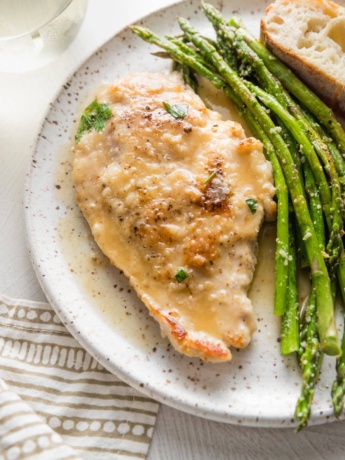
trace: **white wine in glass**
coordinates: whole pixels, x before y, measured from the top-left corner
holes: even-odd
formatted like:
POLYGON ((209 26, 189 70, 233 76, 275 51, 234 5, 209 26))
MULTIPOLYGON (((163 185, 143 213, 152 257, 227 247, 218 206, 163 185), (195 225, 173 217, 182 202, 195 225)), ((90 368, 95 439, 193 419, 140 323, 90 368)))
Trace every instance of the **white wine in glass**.
POLYGON ((86 11, 87 0, 0 0, 0 72, 18 72, 31 70, 46 64, 68 47, 75 37, 79 29, 86 11))

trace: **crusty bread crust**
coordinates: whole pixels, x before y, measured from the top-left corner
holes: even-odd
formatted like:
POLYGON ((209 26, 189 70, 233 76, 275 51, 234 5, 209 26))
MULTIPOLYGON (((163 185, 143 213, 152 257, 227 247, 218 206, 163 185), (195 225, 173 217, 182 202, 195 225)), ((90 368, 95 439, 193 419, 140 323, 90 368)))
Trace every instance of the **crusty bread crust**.
POLYGON ((261 21, 261 39, 272 52, 292 69, 314 91, 331 107, 340 114, 345 115, 345 8, 327 0, 277 0, 268 6, 261 21))

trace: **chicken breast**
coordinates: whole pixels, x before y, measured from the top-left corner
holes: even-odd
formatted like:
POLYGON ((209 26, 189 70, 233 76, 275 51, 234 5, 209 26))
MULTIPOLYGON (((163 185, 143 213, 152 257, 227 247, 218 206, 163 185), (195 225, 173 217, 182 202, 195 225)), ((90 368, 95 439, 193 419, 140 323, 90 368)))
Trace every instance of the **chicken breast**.
POLYGON ((240 123, 222 120, 219 114, 206 108, 202 101, 182 80, 178 73, 167 74, 132 74, 101 89, 96 97, 99 104, 108 104, 112 114, 100 132, 93 129, 83 135, 74 148, 75 156, 73 175, 78 203, 100 248, 109 259, 126 274, 137 293, 159 324, 163 335, 168 337, 175 348, 182 353, 209 361, 220 362, 232 359, 229 347, 246 347, 256 327, 251 302, 246 293, 252 280, 256 262, 257 236, 265 214, 272 219, 275 213, 274 190, 271 166, 265 159, 260 141, 246 137, 240 123))

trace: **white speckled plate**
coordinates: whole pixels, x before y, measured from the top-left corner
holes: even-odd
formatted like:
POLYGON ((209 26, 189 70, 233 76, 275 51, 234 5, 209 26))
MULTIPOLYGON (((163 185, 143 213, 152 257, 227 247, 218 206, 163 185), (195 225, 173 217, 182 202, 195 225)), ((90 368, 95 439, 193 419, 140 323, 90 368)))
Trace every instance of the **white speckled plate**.
MULTIPOLYGON (((258 329, 251 344, 246 350, 234 351, 233 362, 225 364, 208 364, 179 355, 160 335, 159 329, 120 272, 109 264, 99 252, 75 202, 71 178, 71 166, 72 156, 69 149, 75 122, 83 106, 91 100, 90 93, 102 82, 108 82, 131 71, 169 71, 169 61, 154 57, 151 53, 157 49, 143 42, 129 30, 124 30, 95 53, 73 76, 64 86, 48 113, 38 140, 26 186, 25 207, 27 238, 34 267, 45 294, 69 330, 82 345, 107 368, 131 385, 157 400, 184 411, 210 419, 236 424, 264 426, 292 426, 294 407, 300 390, 300 376, 294 358, 282 359, 279 349, 279 320, 272 315, 273 289, 273 270, 272 249, 274 238, 272 229, 266 231, 266 244, 262 246, 257 273, 251 292, 257 315, 258 329)), ((178 32, 176 16, 188 17, 202 31, 212 30, 199 8, 199 1, 194 0, 181 3, 149 16, 140 22, 160 34, 173 34, 178 32)), ((329 387, 334 375, 334 361, 325 360, 321 380, 316 391, 311 423, 321 423, 332 419, 332 412, 329 387)), ((241 16, 250 30, 257 35, 259 31, 259 19, 268 2, 261 0, 234 0, 223 3, 224 15, 229 16, 235 13, 241 16)))

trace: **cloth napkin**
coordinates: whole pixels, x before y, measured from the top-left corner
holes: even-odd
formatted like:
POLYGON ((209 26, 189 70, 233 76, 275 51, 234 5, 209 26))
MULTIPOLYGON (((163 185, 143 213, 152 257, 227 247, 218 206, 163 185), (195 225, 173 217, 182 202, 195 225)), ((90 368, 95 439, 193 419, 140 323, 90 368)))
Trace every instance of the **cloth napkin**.
POLYGON ((30 460, 85 459, 95 460, 130 459, 146 459, 159 405, 121 381, 105 369, 81 347, 65 328, 48 304, 11 299, 0 294, 0 460, 30 460))

